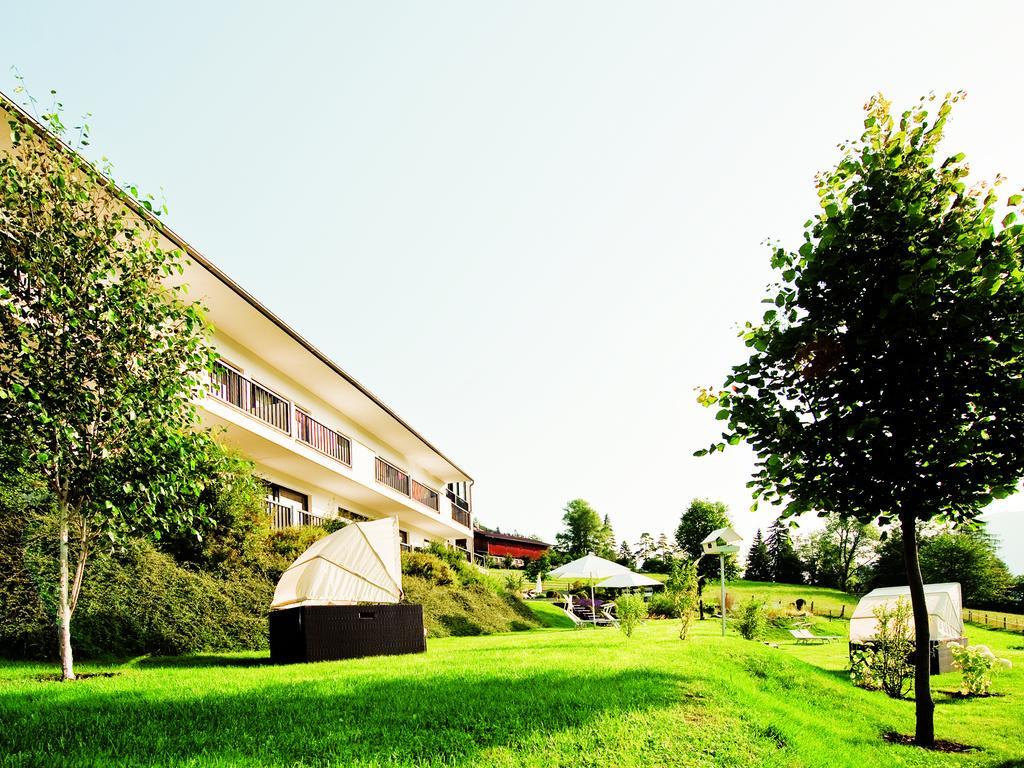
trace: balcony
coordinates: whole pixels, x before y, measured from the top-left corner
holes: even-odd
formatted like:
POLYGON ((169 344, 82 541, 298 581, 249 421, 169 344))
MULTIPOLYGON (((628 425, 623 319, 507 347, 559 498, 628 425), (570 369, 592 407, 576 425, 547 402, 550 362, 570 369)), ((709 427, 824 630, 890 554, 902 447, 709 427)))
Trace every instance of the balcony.
POLYGON ((265 508, 271 519, 271 528, 276 529, 295 526, 309 526, 322 525, 326 519, 313 514, 307 511, 268 499, 265 502, 265 508))
POLYGON ((351 467, 351 439, 316 420, 306 412, 295 408, 292 403, 235 370, 220 362, 214 362, 209 391, 212 396, 246 413, 345 465, 351 467), (294 411, 294 431, 292 427, 292 415, 294 411))
POLYGON ((263 386, 245 377, 238 372, 219 362, 215 362, 211 376, 210 393, 215 397, 247 413, 281 431, 291 434, 291 403, 263 386))
POLYGON ((458 508, 458 507, 453 506, 452 511, 452 519, 469 529, 471 526, 471 516, 469 512, 458 508))
POLYGON ((410 478, 408 474, 383 459, 379 457, 375 457, 375 478, 377 482, 387 486, 406 496, 410 496, 410 478))
POLYGON ((438 492, 412 479, 411 484, 411 498, 428 507, 435 511, 439 511, 439 496, 438 492))
POLYGON ((348 438, 314 419, 308 414, 300 410, 295 410, 295 439, 312 447, 316 450, 344 464, 351 466, 351 442, 348 438))

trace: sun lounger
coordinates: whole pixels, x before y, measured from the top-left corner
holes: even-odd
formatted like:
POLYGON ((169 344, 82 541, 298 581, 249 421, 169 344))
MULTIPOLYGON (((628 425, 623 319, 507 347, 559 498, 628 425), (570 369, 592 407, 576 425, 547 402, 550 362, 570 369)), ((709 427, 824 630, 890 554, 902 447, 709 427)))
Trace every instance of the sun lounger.
POLYGON ((792 629, 788 631, 796 640, 797 644, 806 644, 814 642, 825 643, 840 639, 835 636, 821 636, 815 635, 808 629, 792 629))

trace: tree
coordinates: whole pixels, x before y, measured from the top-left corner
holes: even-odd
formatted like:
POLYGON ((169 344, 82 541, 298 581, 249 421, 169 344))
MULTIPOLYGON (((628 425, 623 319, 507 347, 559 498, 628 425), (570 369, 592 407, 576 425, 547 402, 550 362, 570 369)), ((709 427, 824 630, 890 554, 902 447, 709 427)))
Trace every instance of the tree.
POLYGON ((643 532, 636 545, 635 555, 641 566, 647 558, 652 557, 655 553, 656 545, 653 536, 647 532, 643 532))
POLYGON ((624 538, 619 547, 615 562, 616 562, 632 570, 637 567, 635 558, 627 542, 624 538))
POLYGON ((873 557, 880 534, 875 526, 837 515, 830 515, 825 527, 802 540, 798 549, 798 554, 809 577, 809 583, 849 591, 855 586, 857 570, 873 557))
MULTIPOLYGON (((998 184, 965 186, 969 171, 961 153, 936 162, 936 149, 957 95, 947 95, 932 117, 933 96, 893 119, 888 102, 878 95, 869 100, 862 138, 843 144, 840 164, 816 178, 821 212, 806 224, 804 242, 796 253, 774 246, 770 262, 779 280, 771 288, 762 320, 742 330, 751 357, 732 368, 721 391, 703 390, 698 400, 717 409, 726 429, 704 454, 745 440, 756 452, 753 498, 783 504, 785 517, 828 509, 861 522, 898 523, 902 531, 903 559, 911 594, 917 648, 928 648, 928 624, 916 533, 917 521, 938 518, 957 523, 972 520, 991 500, 1012 494, 1024 473, 1024 272, 1021 261, 1022 225, 1015 220, 1024 208, 1024 195, 1012 194, 1004 201, 1010 211, 999 220, 998 184)), ((934 744, 934 716, 927 653, 921 652, 915 668, 916 744, 934 744)))
POLYGON ((674 612, 680 619, 679 638, 685 641, 692 621, 693 615, 699 603, 699 586, 695 561, 685 558, 680 560, 672 559, 670 574, 666 582, 665 594, 672 606, 674 612))
MULTIPOLYGON (((718 528, 731 527, 727 506, 721 502, 695 498, 681 515, 680 522, 675 533, 675 539, 681 551, 688 557, 697 562, 698 578, 702 581, 708 578, 718 579, 720 566, 718 557, 708 557, 698 560, 702 554, 701 541, 718 528)), ((727 555, 725 559, 726 579, 734 579, 739 574, 736 555, 727 555)))
POLYGON ((603 551, 607 541, 606 530, 598 513, 584 499, 576 499, 567 503, 563 510, 563 522, 565 529, 556 535, 556 547, 571 559, 583 556, 591 552, 599 554, 603 551))
MULTIPOLYGON (((919 561, 923 579, 927 583, 960 582, 965 606, 977 607, 1006 608, 1013 581, 1007 566, 998 556, 994 538, 980 525, 968 529, 926 528, 918 532, 919 561)), ((896 530, 880 548, 871 576, 871 587, 895 586, 905 584, 905 575, 902 569, 902 535, 896 530)))
POLYGON ((769 557, 771 580, 778 583, 803 584, 803 564, 796 552, 791 538, 789 526, 780 516, 772 524, 769 529, 769 534, 765 542, 769 557))
POLYGON ((209 436, 192 430, 198 422, 194 400, 205 389, 213 359, 202 308, 169 282, 183 271, 183 253, 161 249, 156 221, 137 214, 105 176, 57 141, 65 132, 58 107, 43 117, 53 134, 42 132, 16 115, 10 120, 13 148, 0 154, 0 322, 0 434, 4 434, 4 463, 19 474, 39 479, 49 496, 57 570, 55 613, 63 678, 75 678, 70 628, 90 553, 100 546, 124 542, 130 535, 195 528, 207 516, 199 499, 204 483, 200 470, 212 445, 209 436))
POLYGON ((771 569, 771 559, 766 545, 763 538, 762 532, 759 528, 756 533, 747 557, 744 579, 754 581, 770 581, 772 576, 771 569))
POLYGON ((595 554, 608 559, 614 559, 616 556, 616 551, 615 538, 609 515, 606 514, 603 521, 595 554))

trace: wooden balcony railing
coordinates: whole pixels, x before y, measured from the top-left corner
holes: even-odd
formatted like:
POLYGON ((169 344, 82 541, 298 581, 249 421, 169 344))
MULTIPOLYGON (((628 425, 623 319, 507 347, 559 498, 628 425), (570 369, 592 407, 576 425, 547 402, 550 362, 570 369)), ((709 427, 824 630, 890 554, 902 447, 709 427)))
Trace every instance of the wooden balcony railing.
POLYGON ((276 529, 294 526, 308 526, 321 525, 325 522, 325 518, 295 507, 277 502, 268 498, 265 502, 267 512, 271 515, 271 528, 276 529))
POLYGON ((270 390, 251 380, 220 362, 215 362, 211 378, 210 391, 212 395, 248 413, 270 425, 286 433, 291 434, 291 403, 280 397, 270 390))
POLYGON ((415 480, 411 480, 411 498, 427 506, 436 511, 439 511, 439 496, 438 492, 422 484, 415 480))
POLYGON ((406 496, 410 496, 410 478, 408 474, 379 457, 376 457, 375 464, 375 475, 377 482, 388 486, 406 496))
POLYGON ((455 506, 452 507, 452 519, 468 528, 471 528, 471 517, 470 513, 455 506))
POLYGON ((350 439, 314 419, 308 414, 300 410, 295 410, 295 435, 296 439, 331 457, 344 464, 351 466, 351 443, 350 439))

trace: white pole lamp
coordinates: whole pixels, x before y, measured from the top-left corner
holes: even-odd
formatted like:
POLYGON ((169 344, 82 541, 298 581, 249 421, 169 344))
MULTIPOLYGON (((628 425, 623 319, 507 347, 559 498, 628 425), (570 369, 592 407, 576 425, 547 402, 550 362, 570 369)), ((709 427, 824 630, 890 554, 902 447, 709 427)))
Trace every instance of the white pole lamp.
POLYGON ((727 527, 715 530, 702 541, 702 556, 709 555, 718 555, 720 560, 720 577, 721 587, 720 608, 722 623, 722 636, 726 635, 726 599, 724 561, 726 555, 738 553, 740 549, 739 543, 743 539, 732 529, 727 527))

